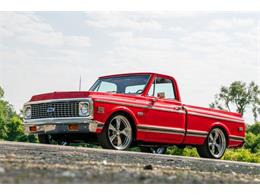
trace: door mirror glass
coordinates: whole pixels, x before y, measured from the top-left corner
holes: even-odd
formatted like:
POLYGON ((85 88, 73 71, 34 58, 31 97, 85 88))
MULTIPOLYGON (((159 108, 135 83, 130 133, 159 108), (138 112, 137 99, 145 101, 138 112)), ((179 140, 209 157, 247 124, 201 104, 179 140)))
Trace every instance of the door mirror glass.
POLYGON ((159 92, 158 91, 157 96, 159 99, 164 99, 165 97, 165 92, 159 92))

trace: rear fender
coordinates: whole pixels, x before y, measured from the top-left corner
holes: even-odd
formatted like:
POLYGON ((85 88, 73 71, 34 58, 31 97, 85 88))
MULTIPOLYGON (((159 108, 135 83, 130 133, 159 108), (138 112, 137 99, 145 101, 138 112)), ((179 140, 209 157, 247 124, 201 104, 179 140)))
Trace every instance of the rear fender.
POLYGON ((224 124, 220 122, 216 122, 214 123, 210 126, 209 133, 210 131, 210 130, 214 128, 214 127, 218 127, 222 128, 225 132, 227 136, 228 141, 229 140, 230 132, 229 128, 224 124))

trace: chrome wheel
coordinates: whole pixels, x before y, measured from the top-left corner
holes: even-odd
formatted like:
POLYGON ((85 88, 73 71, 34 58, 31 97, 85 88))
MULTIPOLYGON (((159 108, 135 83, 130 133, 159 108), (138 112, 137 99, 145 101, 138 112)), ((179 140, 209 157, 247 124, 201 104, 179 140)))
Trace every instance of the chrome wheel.
POLYGON ((214 128, 210 133, 208 137, 208 147, 211 154, 213 156, 216 158, 220 158, 224 153, 226 148, 226 138, 222 130, 218 128, 214 128))
POLYGON ((113 147, 114 148, 118 150, 123 150, 127 148, 131 143, 132 139, 132 128, 130 123, 126 117, 122 115, 118 115, 113 118, 110 121, 108 128, 108 137, 110 142, 113 147))

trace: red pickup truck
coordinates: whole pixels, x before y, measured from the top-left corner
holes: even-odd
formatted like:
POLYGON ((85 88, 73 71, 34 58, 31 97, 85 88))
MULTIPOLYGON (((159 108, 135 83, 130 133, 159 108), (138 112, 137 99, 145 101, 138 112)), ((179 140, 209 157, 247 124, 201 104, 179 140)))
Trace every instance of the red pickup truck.
POLYGON ((183 148, 187 145, 196 147, 200 157, 213 158, 217 159, 222 157, 227 147, 239 147, 243 145, 245 134, 245 124, 240 114, 236 113, 188 105, 182 103, 176 80, 170 76, 154 73, 132 73, 130 74, 119 74, 100 77, 88 91, 62 92, 56 92, 37 95, 33 96, 24 106, 24 124, 27 132, 38 135, 39 143, 52 143, 65 144, 82 141, 99 143, 103 148, 119 150, 125 150, 132 146, 139 146, 143 152, 164 153, 168 145, 176 145, 183 148))

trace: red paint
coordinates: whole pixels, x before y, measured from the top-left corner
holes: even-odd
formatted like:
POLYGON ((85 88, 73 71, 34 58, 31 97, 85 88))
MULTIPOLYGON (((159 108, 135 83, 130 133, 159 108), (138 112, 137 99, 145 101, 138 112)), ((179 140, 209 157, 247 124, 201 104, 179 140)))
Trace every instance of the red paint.
MULTIPOLYGON (((193 130, 207 133, 214 127, 219 127, 223 129, 227 135, 229 147, 238 147, 242 145, 243 141, 229 140, 233 136, 245 137, 245 124, 240 114, 236 113, 219 110, 188 105, 182 103, 178 87, 176 80, 172 77, 165 75, 153 73, 131 73, 134 74, 150 74, 151 76, 149 81, 142 94, 134 96, 135 95, 120 94, 93 92, 89 91, 85 92, 59 92, 49 93, 33 96, 30 101, 35 101, 53 99, 85 98, 89 97, 93 99, 94 103, 94 119, 105 124, 107 120, 114 112, 123 112, 128 113, 133 120, 137 128, 136 139, 140 141, 171 144, 185 144, 194 145, 201 144, 205 141, 206 137, 199 137, 188 135, 189 130, 193 130), (156 76, 164 77, 173 81, 176 99, 174 100, 158 99, 153 103, 152 97, 146 96, 156 76), (165 128, 169 128, 184 129, 184 134, 170 134, 166 132, 145 132, 137 127, 141 125, 158 126, 165 128), (104 113, 97 113, 97 107, 104 107, 104 113), (243 127, 243 131, 238 131, 239 127, 243 127), (180 111, 176 110, 176 106, 182 109, 180 111), (139 116, 138 113, 143 113, 143 116, 139 116)), ((102 76, 101 78, 105 78, 114 76, 116 75, 102 76)), ((102 129, 98 128, 96 133, 102 132, 102 129)), ((130 74, 121 74, 115 76, 120 76, 128 75, 130 74)))

